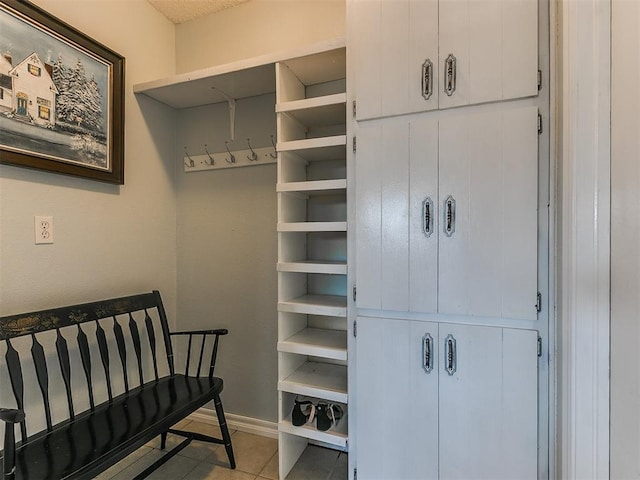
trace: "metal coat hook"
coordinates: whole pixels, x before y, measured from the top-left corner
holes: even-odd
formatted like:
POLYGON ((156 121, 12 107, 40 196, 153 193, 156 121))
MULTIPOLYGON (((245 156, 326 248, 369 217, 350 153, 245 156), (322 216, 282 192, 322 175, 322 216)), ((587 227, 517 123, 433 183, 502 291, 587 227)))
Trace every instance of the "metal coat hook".
POLYGON ((185 162, 184 163, 186 167, 191 168, 195 167, 195 163, 193 159, 190 156, 187 150, 187 149, 186 145, 184 148, 185 154, 188 158, 189 159, 189 163, 185 162))
POLYGON ((274 137, 274 135, 271 135, 271 142, 273 146, 274 151, 273 155, 272 153, 268 154, 272 157, 270 158, 276 159, 277 157, 277 151, 275 142, 274 137))
POLYGON ((226 141, 225 142, 225 146, 229 154, 230 158, 226 158, 226 160, 229 164, 233 164, 236 163, 236 159, 229 149, 228 143, 230 142, 226 141))
POLYGON ((212 166, 215 164, 214 158, 212 156, 209 152, 207 148, 207 144, 204 144, 204 148, 206 153, 208 156, 210 161, 205 161, 206 164, 212 166))
POLYGON ((247 142, 250 150, 251 151, 251 155, 246 157, 248 158, 247 159, 251 161, 257 161, 258 159, 258 157, 256 153, 253 149, 250 144, 250 138, 247 138, 247 142))

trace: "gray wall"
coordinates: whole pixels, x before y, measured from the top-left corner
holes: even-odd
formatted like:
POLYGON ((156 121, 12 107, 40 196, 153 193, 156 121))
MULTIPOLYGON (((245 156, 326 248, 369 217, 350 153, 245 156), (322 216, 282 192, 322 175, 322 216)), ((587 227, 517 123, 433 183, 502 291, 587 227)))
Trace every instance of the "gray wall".
POLYGON ((628 0, 613 0, 612 5, 612 155, 611 298, 611 479, 640 479, 640 226, 640 2, 628 0))

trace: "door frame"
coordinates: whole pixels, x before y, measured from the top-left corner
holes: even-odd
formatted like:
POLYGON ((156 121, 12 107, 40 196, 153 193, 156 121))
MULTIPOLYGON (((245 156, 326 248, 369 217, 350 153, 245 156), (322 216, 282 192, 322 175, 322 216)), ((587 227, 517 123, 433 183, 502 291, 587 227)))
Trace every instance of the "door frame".
POLYGON ((557 120, 554 130, 557 159, 556 183, 557 193, 555 259, 557 349, 556 354, 556 449, 555 476, 562 479, 609 478, 609 447, 610 289, 610 150, 611 146, 610 121, 611 0, 552 0, 556 7, 551 9, 556 18, 552 24, 558 30, 552 50, 552 65, 556 66, 552 102, 557 120))

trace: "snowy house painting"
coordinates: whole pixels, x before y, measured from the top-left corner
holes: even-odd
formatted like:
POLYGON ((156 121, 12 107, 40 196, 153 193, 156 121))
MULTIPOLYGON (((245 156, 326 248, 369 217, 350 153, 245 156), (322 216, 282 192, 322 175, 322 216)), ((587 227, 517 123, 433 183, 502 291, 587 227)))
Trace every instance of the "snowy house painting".
POLYGON ((41 126, 53 126, 55 122, 56 97, 58 90, 52 79, 53 67, 42 62, 38 54, 34 52, 9 71, 9 76, 13 77, 14 103, 14 112, 17 117, 41 126))

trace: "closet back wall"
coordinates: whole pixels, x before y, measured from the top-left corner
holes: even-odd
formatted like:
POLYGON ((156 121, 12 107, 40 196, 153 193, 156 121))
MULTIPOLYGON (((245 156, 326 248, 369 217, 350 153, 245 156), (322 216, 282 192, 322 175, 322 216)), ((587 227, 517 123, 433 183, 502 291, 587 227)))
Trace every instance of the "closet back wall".
MULTIPOLYGON (((178 309, 180 316, 179 329, 197 328, 208 323, 228 325, 230 332, 221 347, 218 373, 225 378, 224 409, 229 413, 277 422, 277 366, 276 183, 275 165, 221 170, 184 174, 181 160, 186 146, 192 146, 196 154, 204 153, 203 143, 207 143, 212 151, 220 151, 229 135, 227 104, 180 111, 176 146, 178 229, 178 309)), ((252 0, 236 7, 176 26, 176 71, 180 73, 276 52, 286 52, 301 46, 345 36, 345 0, 252 0)), ((275 134, 275 97, 265 96, 239 101, 236 122, 236 148, 245 148, 241 143, 251 136, 253 146, 268 146, 271 134, 275 134)))

